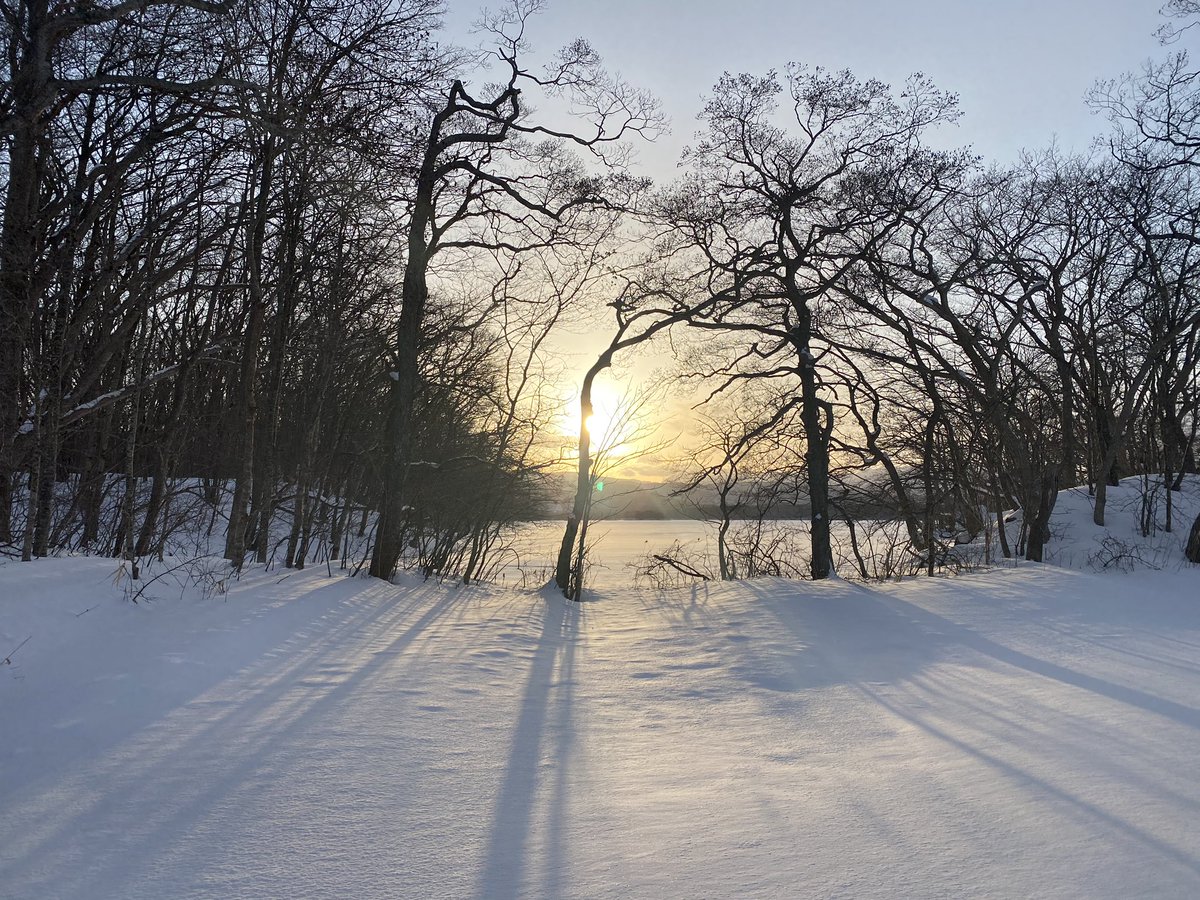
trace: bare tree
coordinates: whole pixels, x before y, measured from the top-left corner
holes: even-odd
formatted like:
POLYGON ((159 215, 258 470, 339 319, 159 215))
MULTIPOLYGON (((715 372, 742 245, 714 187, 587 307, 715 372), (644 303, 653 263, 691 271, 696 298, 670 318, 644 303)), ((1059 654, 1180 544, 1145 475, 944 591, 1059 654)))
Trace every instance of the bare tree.
POLYGON ((811 577, 823 579, 832 573, 829 478, 834 413, 821 367, 827 363, 833 319, 825 309, 835 288, 860 266, 870 249, 898 225, 912 201, 961 168, 967 158, 926 151, 919 139, 928 128, 956 117, 955 97, 936 91, 924 78, 914 78, 899 99, 883 83, 857 80, 853 75, 792 66, 782 82, 777 76, 725 76, 717 85, 701 116, 706 128, 686 159, 693 171, 664 204, 663 216, 688 242, 710 271, 710 281, 723 297, 696 326, 743 332, 749 342, 746 351, 717 373, 730 382, 749 376, 793 378, 798 385, 811 519, 811 577), (781 104, 790 122, 787 130, 778 124, 781 104))
POLYGON ((439 256, 469 257, 472 253, 502 250, 515 254, 559 244, 586 242, 611 230, 614 212, 626 207, 641 183, 625 174, 622 143, 632 135, 655 131, 659 120, 655 101, 605 73, 595 52, 582 40, 569 45, 541 74, 524 67, 526 23, 541 5, 536 2, 516 2, 482 24, 497 44, 492 56, 502 72, 500 85, 478 97, 458 78, 449 83, 443 101, 431 109, 410 200, 400 318, 395 337, 387 429, 387 456, 371 575, 389 579, 402 552, 406 482, 413 458, 413 417, 420 390, 420 335, 429 299, 429 271, 439 256), (561 130, 538 122, 527 113, 526 91, 539 90, 552 97, 566 96, 584 116, 579 130, 561 130), (589 174, 571 150, 578 147, 600 164, 600 174, 589 174))

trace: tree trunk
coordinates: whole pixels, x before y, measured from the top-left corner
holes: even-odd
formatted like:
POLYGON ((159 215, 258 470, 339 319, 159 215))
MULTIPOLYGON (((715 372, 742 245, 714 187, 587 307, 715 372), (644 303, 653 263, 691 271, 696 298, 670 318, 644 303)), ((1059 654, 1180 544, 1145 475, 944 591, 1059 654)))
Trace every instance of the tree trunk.
POLYGON ((164 446, 164 441, 160 438, 152 456, 152 466, 151 487, 147 505, 139 531, 134 552, 136 556, 149 556, 154 548, 154 537, 166 492, 167 475, 166 452, 164 446))
POLYGON ((293 568, 296 564, 297 549, 299 545, 304 519, 306 514, 308 486, 306 481, 302 477, 295 486, 292 521, 287 543, 284 564, 286 568, 293 568))
POLYGON ((405 273, 402 294, 402 308, 397 331, 395 370, 389 374, 392 379, 386 440, 388 449, 376 538, 371 560, 370 575, 386 580, 390 579, 403 553, 403 534, 405 518, 405 483, 415 444, 415 409, 420 378, 419 359, 420 337, 427 299, 425 240, 422 234, 410 238, 410 254, 405 273))
POLYGON ((1119 481, 1116 477, 1116 463, 1123 441, 1112 440, 1105 447, 1103 456, 1100 460, 1097 469, 1095 479, 1095 498, 1093 514, 1093 523, 1099 526, 1104 526, 1105 522, 1107 495, 1107 488, 1113 486, 1119 486, 1119 481))
POLYGON ((130 575, 133 580, 138 580, 140 576, 134 533, 134 520, 137 484, 135 470, 138 423, 140 408, 140 392, 134 395, 130 402, 130 412, 125 455, 125 488, 122 505, 120 538, 122 550, 121 554, 130 565, 130 575))
POLYGON ((265 303, 263 279, 264 251, 271 186, 277 149, 275 139, 267 137, 264 141, 259 190, 253 227, 247 249, 247 266, 249 278, 249 315, 243 347, 243 356, 240 376, 240 422, 241 452, 229 520, 225 556, 239 572, 242 568, 246 551, 246 534, 249 516, 247 506, 253 487, 253 475, 257 421, 257 396, 256 387, 259 353, 265 318, 265 303))
POLYGON ((34 275, 38 257, 41 166, 39 147, 44 129, 43 110, 56 96, 50 89, 52 40, 46 25, 49 13, 47 0, 33 0, 26 9, 27 23, 23 40, 14 43, 25 50, 13 69, 9 87, 13 128, 8 150, 7 183, 0 241, 0 543, 12 542, 11 523, 13 480, 22 462, 15 458, 14 436, 22 425, 22 402, 25 395, 24 360, 36 299, 34 275))
POLYGON ((1185 550, 1185 555, 1188 560, 1193 563, 1200 564, 1200 515, 1198 515, 1191 528, 1185 550))
POLYGON ((590 445, 590 433, 587 423, 593 413, 592 388, 596 376, 611 364, 612 352, 604 352, 585 375, 581 387, 578 456, 576 488, 571 511, 567 519, 556 564, 555 579, 557 587, 569 598, 579 592, 573 589, 572 580, 574 550, 580 535, 581 525, 585 525, 590 504, 592 489, 590 445))
POLYGON ((1012 558, 1012 551, 1009 544, 1004 513, 1004 496, 1001 491, 1000 481, 994 470, 991 473, 991 488, 995 504, 995 514, 998 536, 1002 554, 1005 559, 1012 558))
POLYGON ((82 495, 81 504, 83 527, 81 546, 84 550, 91 550, 99 539, 103 500, 106 487, 110 438, 116 405, 100 413, 92 425, 88 453, 80 480, 82 495))
POLYGON ((832 426, 832 412, 827 403, 820 398, 815 359, 811 351, 812 328, 810 312, 804 302, 794 305, 797 315, 797 324, 792 333, 792 342, 800 359, 799 370, 801 385, 801 416, 806 442, 805 458, 811 515, 810 526, 811 555, 810 574, 815 581, 829 577, 833 570, 830 523, 829 472, 829 442, 832 426))
POLYGON ((717 540, 719 575, 722 581, 732 580, 736 577, 730 564, 728 549, 727 538, 731 523, 731 514, 728 507, 728 494, 727 490, 722 490, 719 496, 720 503, 721 521, 718 529, 717 540))
MULTIPOLYGON (((1192 436, 1185 430, 1172 401, 1168 399, 1164 404, 1162 420, 1164 456, 1169 463, 1177 463, 1179 467, 1177 471, 1177 475, 1192 474, 1197 472, 1195 454, 1192 444, 1192 436)), ((1170 480, 1171 489, 1178 490, 1174 480, 1170 480)))
POLYGON ((60 403, 56 401, 56 388, 46 398, 46 409, 42 417, 41 438, 38 451, 40 457, 38 467, 39 477, 33 539, 33 554, 41 558, 48 557, 50 549, 50 533, 52 524, 59 449, 60 429, 58 422, 60 403))
POLYGON ((1028 529, 1025 558, 1032 561, 1044 562, 1044 549, 1050 538, 1049 523, 1057 498, 1059 487, 1059 466, 1051 465, 1043 472, 1038 499, 1033 516, 1027 521, 1028 529))

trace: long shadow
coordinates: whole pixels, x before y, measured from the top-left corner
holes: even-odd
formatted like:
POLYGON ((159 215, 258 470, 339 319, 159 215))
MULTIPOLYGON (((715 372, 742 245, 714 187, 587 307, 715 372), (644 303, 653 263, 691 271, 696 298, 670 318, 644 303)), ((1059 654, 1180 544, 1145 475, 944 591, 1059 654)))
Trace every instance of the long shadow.
MULTIPOLYGON (((52 879, 66 875, 44 865, 40 850, 57 847, 60 835, 112 834, 113 819, 127 818, 124 831, 134 835, 152 827, 156 846, 166 849, 186 840, 197 818, 236 791, 251 778, 266 757, 298 734, 308 731, 319 718, 337 709, 343 701, 411 645, 429 627, 463 599, 452 594, 435 603, 348 677, 312 700, 307 694, 295 699, 288 698, 307 675, 319 675, 327 659, 346 663, 344 639, 368 626, 376 634, 389 631, 414 612, 409 595, 398 594, 392 602, 375 607, 369 615, 355 617, 317 639, 320 649, 263 672, 248 671, 232 677, 233 682, 244 676, 267 684, 251 685, 252 695, 246 702, 235 703, 227 714, 206 722, 178 743, 162 748, 148 732, 144 750, 154 758, 138 766, 141 754, 126 754, 113 762, 116 771, 87 774, 90 781, 120 780, 122 787, 103 793, 95 804, 75 815, 57 820, 4 869, 6 883, 38 868, 52 879), (222 773, 198 792, 192 793, 194 773, 179 773, 179 762, 198 755, 223 761, 222 773), (166 809, 148 807, 163 794, 163 783, 177 781, 187 799, 166 809), (246 738, 256 723, 271 723, 261 736, 246 738)), ((98 846, 86 870, 88 879, 113 876, 134 882, 141 857, 98 846)))
POLYGON ((794 692, 838 683, 891 682, 907 678, 942 659, 952 648, 954 641, 942 628, 935 628, 881 604, 873 595, 848 592, 843 586, 819 587, 773 580, 764 582, 749 582, 745 585, 756 596, 755 605, 771 612, 786 640, 773 639, 776 651, 770 654, 759 640, 746 644, 741 665, 730 670, 754 686, 777 692, 794 692))
POLYGON ((798 586, 782 590, 778 582, 764 584, 750 583, 750 590, 758 595, 758 604, 771 610, 780 623, 799 641, 808 645, 805 651, 780 654, 774 665, 763 668, 761 647, 757 647, 742 673, 753 685, 779 691, 798 690, 833 682, 890 682, 914 674, 960 646, 1000 662, 1172 720, 1200 731, 1200 709, 1045 660, 1005 645, 920 606, 863 585, 828 593, 798 586), (823 665, 805 666, 806 651, 819 659, 823 665), (760 661, 758 671, 753 667, 756 656, 760 661))
MULTIPOLYGON (((65 718, 90 721, 87 743, 58 739, 61 735, 46 733, 39 746, 38 771, 73 772, 103 756, 106 751, 204 695, 230 677, 230 666, 223 665, 192 672, 176 685, 165 680, 148 686, 126 681, 114 690, 112 678, 124 678, 125 660, 102 658, 100 663, 119 671, 89 670, 76 686, 73 706, 58 709, 65 718), (96 717, 95 709, 111 705, 119 715, 96 717)), ((298 635, 315 634, 307 649, 312 651, 354 629, 364 627, 383 613, 384 608, 371 603, 344 609, 345 617, 330 629, 324 623, 331 609, 327 593, 347 593, 344 603, 362 595, 348 590, 354 583, 343 578, 322 583, 296 594, 295 582, 280 590, 267 589, 250 620, 240 619, 215 635, 223 649, 231 645, 227 637, 236 630, 240 638, 235 646, 246 648, 245 655, 233 663, 234 667, 266 666, 281 637, 290 642, 298 635), (264 630, 274 640, 260 641, 255 635, 264 630), (265 614, 265 606, 271 605, 271 615, 265 614), (286 623, 279 622, 279 615, 286 616, 286 623)), ((0 805, 9 806, 44 782, 58 779, 55 774, 34 781, 15 778, 23 761, 12 754, 12 741, 0 742, 0 805)), ((282 655, 278 662, 280 669, 303 662, 303 655, 282 655)), ((203 655, 211 637, 196 633, 195 653, 203 655)), ((42 720, 31 724, 50 729, 54 725, 42 720)), ((36 731, 26 733, 26 739, 39 740, 36 731)), ((236 598, 221 606, 227 608, 236 602, 236 598)))
POLYGON ((545 897, 559 897, 563 895, 563 879, 567 865, 567 832, 568 802, 570 798, 568 774, 575 765, 575 729, 573 719, 575 711, 575 666, 576 642, 579 636, 582 609, 568 608, 568 615, 573 621, 564 621, 564 646, 556 684, 557 696, 554 702, 555 713, 553 722, 555 741, 552 754, 556 760, 554 781, 552 785, 547 822, 546 881, 543 892, 545 897))
POLYGON ((541 896, 559 896, 561 871, 565 863, 564 826, 567 799, 566 780, 573 739, 573 692, 574 660, 582 611, 581 605, 553 597, 546 597, 541 631, 534 652, 496 805, 480 882, 476 890, 477 897, 499 900, 519 897, 528 859, 547 720, 553 710, 555 780, 552 789, 547 827, 549 884, 537 893, 541 896), (557 697, 552 700, 551 692, 557 690, 557 697))
POLYGON ((1151 850, 1200 875, 1200 861, 1139 827, 1000 758, 956 737, 897 704, 891 702, 879 692, 860 684, 859 690, 883 708, 940 741, 996 770, 999 774, 1025 789, 1048 796, 1059 802, 1074 808, 1114 830, 1126 835, 1151 850))
POLYGON ((952 722, 985 736, 990 746, 1008 746, 1025 750, 1052 742, 1060 759, 1087 760, 1087 770, 1170 805, 1200 812, 1200 801, 1184 795, 1161 778, 1173 758, 1170 745, 1164 747, 1166 760, 1155 755, 1156 747, 1150 746, 1141 734, 1116 731, 1110 723, 1085 714, 1073 715, 1043 704, 1041 715, 1030 715, 1027 709, 1006 708, 1004 695, 978 693, 985 676, 968 677, 965 684, 955 685, 955 680, 963 677, 958 671, 918 677, 903 692, 898 690, 885 696, 870 684, 856 686, 887 709, 892 702, 909 710, 913 723, 923 726, 920 710, 932 706, 938 710, 940 720, 948 725, 952 722))
POLYGON ((872 595, 880 605, 894 612, 902 611, 905 616, 941 633, 958 644, 1001 662, 1037 675, 1101 695, 1109 699, 1169 718, 1179 723, 1200 730, 1200 710, 1183 704, 1150 694, 1144 691, 1073 670, 1000 644, 964 626, 894 596, 878 594, 866 587, 859 587, 860 591, 872 595))
MULTIPOLYGON (((1154 655, 1127 647, 1108 639, 1096 637, 1065 625, 1047 625, 1042 626, 1048 630, 1062 636, 1062 639, 1086 643, 1103 651, 1121 655, 1130 659, 1148 663, 1154 666, 1171 668, 1192 677, 1200 676, 1200 664, 1182 661, 1163 655, 1154 655)), ((1200 654, 1193 653, 1193 658, 1200 658, 1200 654)))
MULTIPOLYGON (((772 583, 753 586, 761 604, 771 608, 781 625, 795 637, 810 644, 825 671, 806 676, 798 672, 792 683, 796 688, 838 681, 852 686, 887 712, 905 721, 958 752, 976 759, 1015 785, 1078 812, 1193 873, 1200 873, 1200 860, 1148 830, 1003 758, 993 751, 934 722, 906 704, 897 702, 880 688, 907 680, 920 681, 920 670, 954 648, 964 648, 1010 666, 1137 708, 1192 728, 1200 728, 1200 710, 1109 680, 1083 673, 1012 648, 917 605, 862 585, 826 594, 797 586, 793 592, 772 583), (869 658, 878 649, 897 651, 893 658, 869 658), (862 625, 862 634, 853 634, 856 622, 862 625)), ((1019 746, 1023 737, 1012 734, 1021 722, 1011 722, 982 707, 970 713, 976 726, 983 718, 990 722, 996 738, 1019 746)), ((1142 784, 1140 790, 1155 790, 1164 800, 1194 806, 1190 800, 1166 793, 1163 785, 1142 784)), ((1126 784, 1134 783, 1129 771, 1115 774, 1126 784)), ((947 706, 939 705, 943 715, 956 719, 947 706)))

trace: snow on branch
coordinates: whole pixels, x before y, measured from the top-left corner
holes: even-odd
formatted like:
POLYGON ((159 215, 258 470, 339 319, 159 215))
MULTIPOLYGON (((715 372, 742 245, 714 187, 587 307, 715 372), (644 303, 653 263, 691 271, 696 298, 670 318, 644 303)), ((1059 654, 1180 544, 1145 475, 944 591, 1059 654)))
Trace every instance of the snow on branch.
MULTIPOLYGON (((160 369, 148 375, 138 382, 126 385, 81 403, 73 404, 73 397, 64 398, 64 406, 70 407, 59 419, 59 427, 74 423, 97 411, 119 402, 150 386, 174 376, 180 371, 194 362, 210 358, 209 354, 222 346, 220 341, 209 346, 192 359, 185 360, 160 369)), ((31 411, 25 422, 17 429, 16 440, 27 439, 35 430, 34 420, 40 415, 38 406, 45 401, 45 391, 43 390, 38 403, 31 411)))

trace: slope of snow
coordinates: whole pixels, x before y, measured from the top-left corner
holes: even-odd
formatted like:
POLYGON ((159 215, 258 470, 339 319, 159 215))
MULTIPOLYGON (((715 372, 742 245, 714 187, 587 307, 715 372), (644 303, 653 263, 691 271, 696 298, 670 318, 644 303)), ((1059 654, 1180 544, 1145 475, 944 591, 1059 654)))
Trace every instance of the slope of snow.
POLYGON ((1104 526, 1094 525, 1093 518, 1095 500, 1086 487, 1071 488, 1059 494, 1050 524, 1051 540, 1047 547, 1047 562, 1072 568, 1111 569, 1126 571, 1141 569, 1178 568, 1186 563, 1183 551, 1191 525, 1200 511, 1200 476, 1186 476, 1181 491, 1166 492, 1159 478, 1130 477, 1108 488, 1104 526))
POLYGON ((656 595, 611 591, 575 606, 553 595, 330 577, 324 572, 249 574, 224 596, 164 589, 137 606, 123 599, 109 560, 66 559, 0 566, 0 656, 28 638, 0 669, 0 894, 11 898, 448 897, 1200 897, 1200 784, 1195 777, 1200 719, 1200 572, 1187 568, 1126 575, 1037 566, 879 586, 758 581, 656 595))

